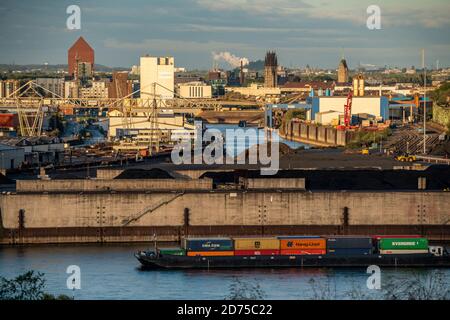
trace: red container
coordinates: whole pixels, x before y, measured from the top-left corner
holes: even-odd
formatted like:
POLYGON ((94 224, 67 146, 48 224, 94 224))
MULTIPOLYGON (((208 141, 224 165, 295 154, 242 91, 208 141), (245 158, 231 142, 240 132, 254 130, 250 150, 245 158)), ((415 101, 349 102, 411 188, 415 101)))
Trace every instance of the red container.
POLYGON ((377 240, 385 238, 420 238, 423 236, 419 235, 373 235, 372 238, 377 240))
POLYGON ((326 254, 326 250, 324 249, 307 249, 305 250, 281 250, 281 255, 324 255, 326 254))
POLYGON ((269 255, 280 255, 280 250, 235 250, 235 256, 250 256, 269 255))

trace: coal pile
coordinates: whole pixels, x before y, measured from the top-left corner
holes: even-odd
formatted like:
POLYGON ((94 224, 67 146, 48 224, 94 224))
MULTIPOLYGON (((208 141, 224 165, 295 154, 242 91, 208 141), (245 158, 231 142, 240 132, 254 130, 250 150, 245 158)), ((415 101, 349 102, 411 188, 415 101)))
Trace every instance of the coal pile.
POLYGON ((148 170, 142 169, 128 169, 124 171, 114 179, 174 179, 169 173, 161 169, 157 168, 153 168, 148 170))
POLYGON ((310 190, 418 190, 418 177, 426 177, 427 190, 443 190, 450 187, 450 166, 445 166, 435 165, 424 171, 406 170, 280 170, 276 175, 270 176, 262 176, 259 170, 243 170, 231 172, 207 172, 200 177, 203 178, 212 178, 215 185, 229 183, 237 183, 240 177, 255 179, 262 178, 266 179, 275 178, 306 178, 306 188, 310 190))
POLYGON ((8 178, 4 175, 0 173, 0 184, 11 184, 15 183, 14 181, 8 178))

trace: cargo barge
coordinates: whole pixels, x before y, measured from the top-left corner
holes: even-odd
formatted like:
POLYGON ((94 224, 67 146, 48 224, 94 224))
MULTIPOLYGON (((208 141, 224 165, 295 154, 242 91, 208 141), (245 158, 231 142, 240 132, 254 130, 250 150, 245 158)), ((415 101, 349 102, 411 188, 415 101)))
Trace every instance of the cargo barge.
POLYGON ((428 246, 428 240, 417 236, 395 236, 398 238, 389 238, 385 236, 359 237, 342 237, 291 236, 287 237, 267 238, 243 238, 185 239, 181 248, 159 249, 137 252, 135 256, 145 269, 202 269, 235 268, 272 268, 315 267, 366 267, 370 265, 376 265, 380 267, 450 267, 450 255, 444 247, 438 246, 428 246))

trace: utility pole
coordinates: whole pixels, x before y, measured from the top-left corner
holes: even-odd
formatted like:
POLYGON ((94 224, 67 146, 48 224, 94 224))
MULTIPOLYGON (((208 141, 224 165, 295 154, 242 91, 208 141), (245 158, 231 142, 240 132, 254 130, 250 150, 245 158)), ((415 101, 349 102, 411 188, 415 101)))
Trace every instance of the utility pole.
POLYGON ((425 56, 425 49, 422 49, 422 63, 424 74, 424 92, 423 111, 423 154, 426 154, 426 75, 425 56))

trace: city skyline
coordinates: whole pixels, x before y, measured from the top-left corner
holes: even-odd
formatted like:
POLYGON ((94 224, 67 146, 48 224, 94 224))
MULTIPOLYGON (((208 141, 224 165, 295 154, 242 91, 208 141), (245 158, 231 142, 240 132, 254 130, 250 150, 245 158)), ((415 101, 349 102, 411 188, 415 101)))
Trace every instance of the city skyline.
POLYGON ((77 2, 81 10, 81 30, 67 30, 66 21, 69 16, 65 9, 74 3, 67 1, 42 1, 38 3, 28 1, 1 4, 0 11, 4 17, 0 34, 4 42, 0 63, 11 64, 65 64, 67 49, 82 35, 96 51, 96 63, 113 67, 127 67, 139 64, 139 57, 146 55, 170 55, 175 57, 176 65, 194 69, 209 69, 213 64, 213 52, 229 52, 239 57, 244 57, 252 61, 263 59, 266 50, 275 50, 282 65, 289 67, 314 66, 336 69, 341 56, 345 56, 350 68, 355 68, 360 63, 380 66, 421 67, 421 48, 425 47, 427 54, 427 67, 435 67, 436 59, 442 67, 450 66, 450 37, 447 31, 450 23, 446 16, 450 8, 448 1, 438 0, 428 1, 425 5, 418 1, 400 1, 393 5, 387 1, 377 1, 381 11, 381 30, 369 30, 366 25, 368 1, 341 1, 337 3, 329 1, 316 2, 308 0, 298 1, 247 1, 227 0, 219 2, 200 0, 162 2, 136 0, 126 4, 115 1, 99 1, 94 4, 84 1, 77 2))

